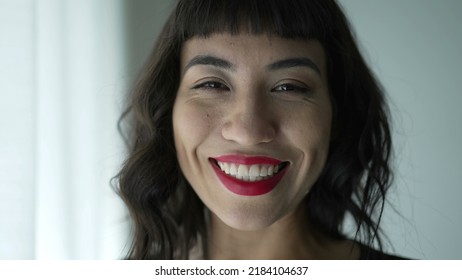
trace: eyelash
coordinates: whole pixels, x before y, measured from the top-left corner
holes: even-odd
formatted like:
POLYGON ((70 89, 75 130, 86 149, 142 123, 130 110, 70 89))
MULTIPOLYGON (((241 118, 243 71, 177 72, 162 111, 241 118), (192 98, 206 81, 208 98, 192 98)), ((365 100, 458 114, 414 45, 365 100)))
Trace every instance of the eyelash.
POLYGON ((310 91, 310 88, 301 86, 299 86, 289 83, 286 83, 278 85, 272 89, 271 88, 271 92, 291 92, 306 93, 310 91), (278 88, 282 88, 284 87, 286 89, 281 90, 277 90, 278 88))
POLYGON ((228 91, 230 89, 224 83, 216 81, 207 81, 200 84, 194 86, 192 89, 198 89, 213 90, 217 91, 222 90, 224 90, 228 91))
MULTIPOLYGON (((312 90, 308 87, 306 87, 295 85, 291 83, 282 83, 284 84, 280 84, 275 87, 271 89, 271 92, 277 92, 288 93, 290 92, 306 94, 312 90)), ((191 88, 194 89, 200 89, 218 91, 229 91, 229 87, 224 84, 224 83, 216 81, 207 81, 202 83, 201 83, 191 88)))

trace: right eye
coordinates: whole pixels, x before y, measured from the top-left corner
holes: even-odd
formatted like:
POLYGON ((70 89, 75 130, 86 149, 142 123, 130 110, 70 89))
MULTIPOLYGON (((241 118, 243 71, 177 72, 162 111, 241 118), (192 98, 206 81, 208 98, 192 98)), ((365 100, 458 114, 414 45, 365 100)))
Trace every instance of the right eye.
POLYGON ((225 84, 217 81, 207 81, 205 82, 204 82, 194 86, 193 89, 202 89, 207 90, 224 91, 228 91, 229 89, 225 84))

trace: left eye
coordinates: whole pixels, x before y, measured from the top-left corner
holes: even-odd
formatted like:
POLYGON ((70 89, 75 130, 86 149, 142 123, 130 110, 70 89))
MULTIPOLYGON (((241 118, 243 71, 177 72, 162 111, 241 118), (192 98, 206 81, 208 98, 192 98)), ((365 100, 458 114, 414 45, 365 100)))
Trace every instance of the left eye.
POLYGON ((282 84, 277 86, 272 89, 271 88, 271 92, 297 92, 304 93, 309 91, 309 88, 286 83, 287 84, 282 84))
POLYGON ((193 89, 197 89, 214 90, 229 90, 229 88, 224 84, 220 82, 214 81, 207 81, 193 87, 193 89))

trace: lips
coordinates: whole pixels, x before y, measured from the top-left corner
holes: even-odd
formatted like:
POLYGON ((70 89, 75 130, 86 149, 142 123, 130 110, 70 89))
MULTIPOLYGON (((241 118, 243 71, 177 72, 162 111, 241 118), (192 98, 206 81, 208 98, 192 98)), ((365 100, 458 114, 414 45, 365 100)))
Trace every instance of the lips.
POLYGON ((266 194, 274 189, 285 174, 289 162, 284 162, 273 158, 260 156, 256 157, 249 157, 238 155, 226 155, 214 158, 210 158, 210 162, 219 179, 227 189, 236 194, 246 196, 254 196, 266 194))

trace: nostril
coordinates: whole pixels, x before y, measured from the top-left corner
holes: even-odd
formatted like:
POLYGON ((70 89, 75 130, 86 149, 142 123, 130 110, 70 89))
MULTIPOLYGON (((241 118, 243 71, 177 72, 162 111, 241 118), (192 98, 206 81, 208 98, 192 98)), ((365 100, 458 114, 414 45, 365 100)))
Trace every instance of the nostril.
POLYGON ((222 135, 224 139, 232 141, 244 145, 252 145, 271 142, 275 138, 276 134, 276 130, 275 126, 272 122, 265 120, 255 120, 257 119, 249 120, 245 120, 239 119, 237 120, 230 120, 229 122, 225 123, 222 129, 222 135))

